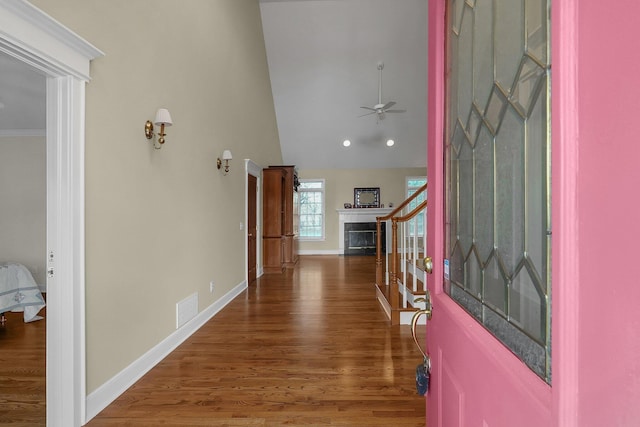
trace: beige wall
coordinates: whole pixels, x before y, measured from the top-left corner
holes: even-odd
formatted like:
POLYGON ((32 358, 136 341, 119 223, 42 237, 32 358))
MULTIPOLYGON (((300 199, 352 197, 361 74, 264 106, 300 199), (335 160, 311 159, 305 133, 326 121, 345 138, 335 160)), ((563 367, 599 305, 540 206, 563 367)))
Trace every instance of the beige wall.
POLYGON ((340 169, 324 170, 299 170, 299 178, 304 179, 325 179, 325 216, 326 220, 324 241, 300 241, 300 250, 304 253, 337 253, 339 246, 338 237, 339 219, 336 210, 344 208, 344 203, 353 203, 354 195, 354 188, 365 187, 380 187, 381 203, 388 207, 389 202, 398 204, 405 200, 406 186, 406 176, 426 176, 426 167, 424 168, 359 169, 351 170, 340 169))
POLYGON ((46 236, 46 146, 44 137, 0 137, 0 262, 17 262, 27 266, 38 284, 45 284, 46 236))
POLYGON ((187 8, 181 1, 162 0, 32 0, 35 4, 107 54, 91 63, 92 81, 87 85, 86 102, 86 275, 87 391, 92 392, 175 331, 175 303, 198 291, 200 312, 245 280, 244 233, 239 227, 244 218, 244 157, 263 165, 282 163, 257 0, 190 0, 187 8), (155 151, 143 135, 143 122, 154 117, 157 107, 169 108, 175 125, 167 129, 167 141, 163 149, 155 151), (232 150, 231 172, 224 177, 214 164, 225 148, 232 150), (209 293, 209 282, 215 280, 215 294, 209 293))

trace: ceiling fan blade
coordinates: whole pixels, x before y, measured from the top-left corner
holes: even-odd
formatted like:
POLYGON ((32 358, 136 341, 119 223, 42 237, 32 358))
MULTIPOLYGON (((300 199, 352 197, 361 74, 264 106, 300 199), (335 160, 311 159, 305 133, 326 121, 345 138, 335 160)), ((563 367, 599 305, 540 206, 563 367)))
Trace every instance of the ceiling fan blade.
POLYGON ((373 108, 361 106, 360 108, 372 111, 376 112, 374 111, 377 111, 373 108))
POLYGON ((374 114, 376 114, 376 111, 375 110, 369 113, 366 113, 362 115, 357 116, 359 117, 362 117, 374 114))
POLYGON ((385 110, 385 112, 390 113, 403 113, 407 111, 406 109, 397 109, 395 110, 385 110))
POLYGON ((396 102, 391 101, 384 104, 385 105, 381 108, 384 110, 386 110, 396 104, 396 102))

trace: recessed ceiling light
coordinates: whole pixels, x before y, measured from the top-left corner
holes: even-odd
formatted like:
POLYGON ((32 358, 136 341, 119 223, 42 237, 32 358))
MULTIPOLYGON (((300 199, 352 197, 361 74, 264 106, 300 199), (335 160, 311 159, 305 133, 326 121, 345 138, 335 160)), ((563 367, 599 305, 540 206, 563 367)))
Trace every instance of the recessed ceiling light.
POLYGON ((390 139, 388 141, 387 139, 386 145, 389 147, 393 146, 395 144, 394 140, 390 139))
POLYGON ((345 147, 349 147, 351 145, 351 141, 349 140, 344 140, 343 142, 343 146, 345 147))

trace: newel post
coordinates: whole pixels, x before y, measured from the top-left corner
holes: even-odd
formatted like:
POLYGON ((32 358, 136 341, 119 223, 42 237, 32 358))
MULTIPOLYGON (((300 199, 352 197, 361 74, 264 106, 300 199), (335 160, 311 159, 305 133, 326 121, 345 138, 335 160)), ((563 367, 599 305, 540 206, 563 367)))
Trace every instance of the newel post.
POLYGON ((399 295, 397 279, 397 257, 398 250, 397 235, 397 217, 392 217, 392 252, 391 257, 390 288, 390 301, 392 313, 392 324, 396 324, 399 323, 399 319, 394 319, 394 314, 396 314, 399 307, 399 295))
POLYGON ((380 286, 382 283, 382 267, 381 240, 381 221, 380 217, 376 217, 376 284, 380 286))

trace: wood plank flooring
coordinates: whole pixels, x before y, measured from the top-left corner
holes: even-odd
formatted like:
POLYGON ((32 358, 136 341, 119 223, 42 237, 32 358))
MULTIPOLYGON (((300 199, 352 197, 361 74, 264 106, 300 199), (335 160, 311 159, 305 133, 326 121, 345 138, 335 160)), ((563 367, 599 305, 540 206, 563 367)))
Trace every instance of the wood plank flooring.
POLYGON ((392 427, 425 425, 425 399, 415 393, 415 368, 421 357, 412 342, 409 326, 390 326, 375 297, 375 257, 303 256, 295 270, 281 275, 264 275, 244 294, 237 298, 167 358, 89 423, 90 427, 123 425, 290 426, 379 426, 392 427))
MULTIPOLYGON (((425 425, 425 399, 415 393, 415 368, 421 357, 412 341, 409 326, 390 326, 375 297, 375 257, 304 256, 292 273, 261 276, 254 285, 233 301, 190 338, 108 407, 87 424, 91 427, 112 426, 373 426, 397 427, 425 425)), ((38 390, 40 401, 31 402, 27 392, 20 392, 14 378, 24 371, 24 381, 44 371, 44 354, 42 361, 29 366, 13 361, 20 368, 10 375, 1 370, 0 423, 25 422, 25 416, 5 410, 6 396, 25 393, 24 409, 41 413, 22 425, 44 425, 44 381, 26 388, 38 390)), ((5 342, 0 342, 1 357, 14 353, 5 351, 5 342)), ((39 346, 44 349, 44 333, 39 346)))
POLYGON ((0 326, 0 425, 23 426, 44 426, 46 422, 46 376, 45 371, 46 333, 46 316, 44 308, 40 313, 45 319, 24 324, 23 319, 23 313, 6 313, 7 322, 4 326, 0 326))

